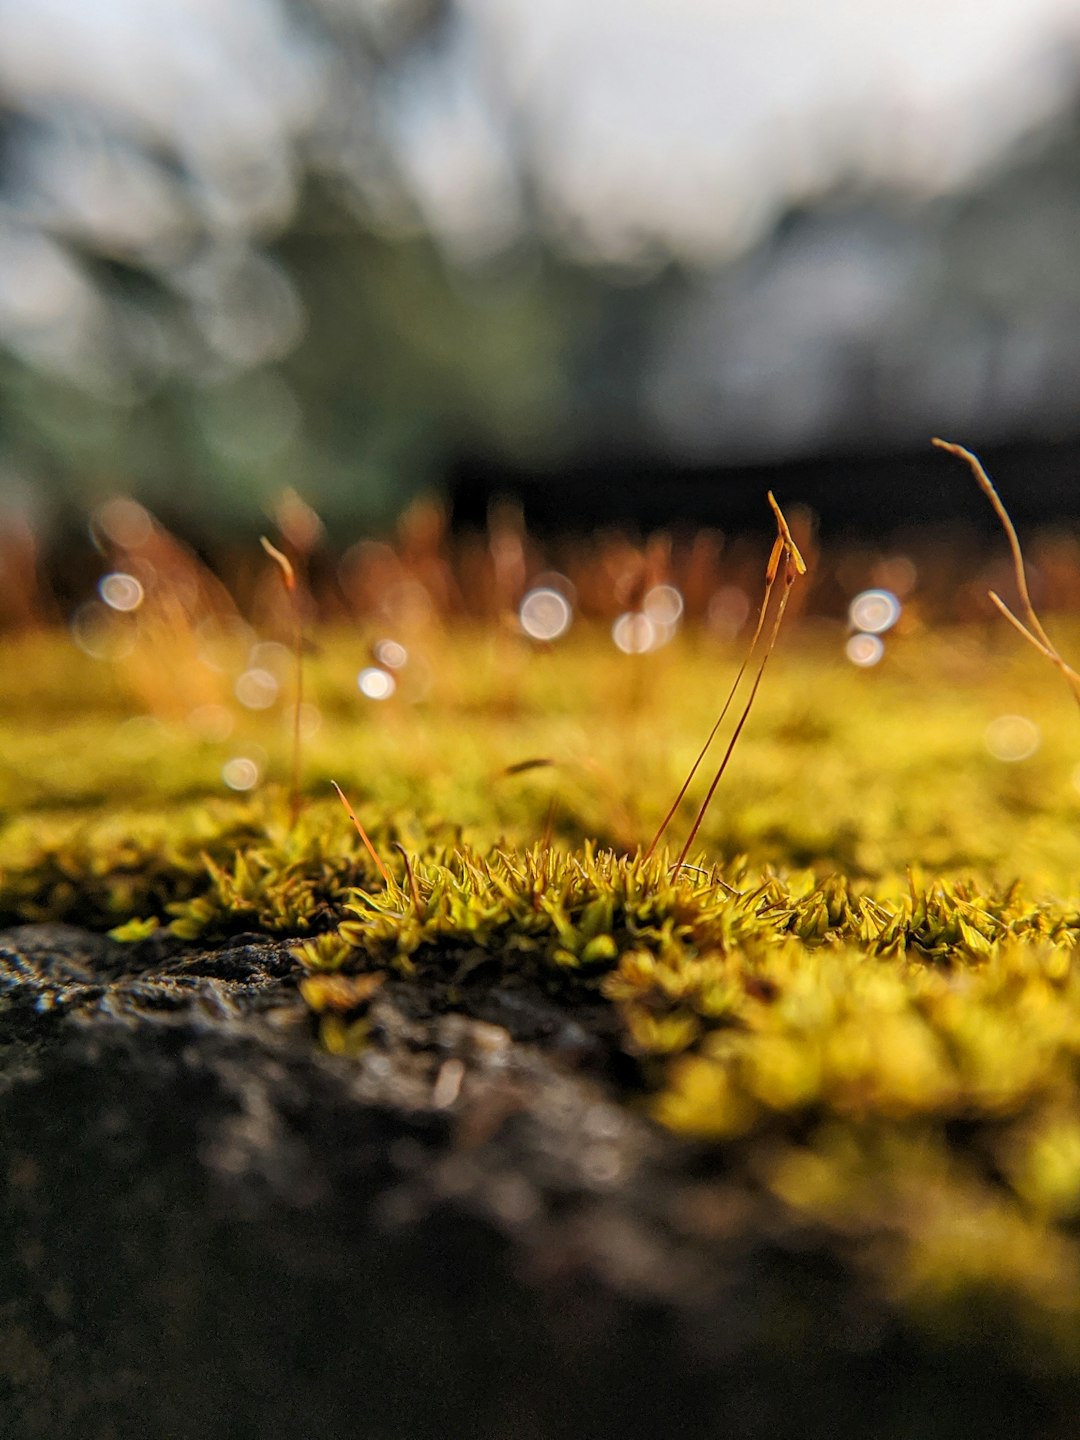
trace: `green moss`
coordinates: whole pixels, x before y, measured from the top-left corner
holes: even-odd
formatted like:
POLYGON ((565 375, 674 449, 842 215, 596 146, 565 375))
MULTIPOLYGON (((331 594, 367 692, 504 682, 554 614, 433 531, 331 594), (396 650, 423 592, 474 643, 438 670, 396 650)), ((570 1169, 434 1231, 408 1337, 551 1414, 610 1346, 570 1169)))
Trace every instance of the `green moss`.
MULTIPOLYGON (((281 708, 251 715, 224 697, 233 733, 214 741, 175 697, 132 721, 123 666, 100 666, 48 639, 23 642, 13 660, 27 684, 0 723, 0 923, 64 918, 136 941, 165 926, 187 939, 255 929, 295 936, 304 996, 323 1047, 347 1057, 371 1041, 367 1008, 389 975, 427 986, 435 1005, 453 1006, 491 982, 537 985, 568 1009, 586 1001, 625 1097, 821 1232, 932 1332, 962 1333, 992 1303, 1013 1319, 1024 1343, 1080 1367, 1080 798, 1074 786, 1076 720, 1036 657, 1002 651, 991 664, 976 634, 915 635, 894 641, 878 670, 860 673, 841 660, 842 633, 804 634, 780 654, 699 839, 698 867, 671 874, 667 856, 639 859, 730 679, 732 657, 699 638, 643 658, 617 655, 603 635, 579 632, 550 654, 493 630, 410 645, 417 676, 382 706, 363 701, 354 684, 366 652, 351 636, 324 636, 307 682, 323 723, 305 747, 306 809, 291 828, 284 796, 290 725, 281 708), (1042 742, 1031 758, 1010 765, 992 757, 982 739, 994 717, 1018 712, 1038 722, 1042 742), (220 775, 228 758, 257 753, 270 782, 249 797, 228 796, 220 775), (386 886, 328 788, 331 777, 343 784, 394 877, 386 886)), ((692 793, 670 839, 677 849, 700 798, 692 793)))
POLYGON ((689 1140, 725 1147, 728 1165, 844 1246, 861 1236, 878 1280, 926 1326, 974 1336, 986 1304, 1016 1317, 1066 1365, 1080 1361, 1080 917, 1049 902, 1034 903, 1016 886, 996 892, 912 881, 901 895, 871 894, 836 875, 749 878, 744 865, 670 877, 664 859, 646 862, 585 848, 577 854, 458 850, 438 860, 412 860, 410 877, 378 890, 357 891, 337 933, 298 946, 298 957, 337 986, 312 992, 316 1010, 337 1006, 323 1037, 335 1050, 354 1048, 370 990, 353 988, 393 970, 444 996, 503 977, 514 984, 529 979, 569 1004, 586 997, 608 1000, 617 1018, 611 1045, 637 1062, 628 1097, 689 1140))

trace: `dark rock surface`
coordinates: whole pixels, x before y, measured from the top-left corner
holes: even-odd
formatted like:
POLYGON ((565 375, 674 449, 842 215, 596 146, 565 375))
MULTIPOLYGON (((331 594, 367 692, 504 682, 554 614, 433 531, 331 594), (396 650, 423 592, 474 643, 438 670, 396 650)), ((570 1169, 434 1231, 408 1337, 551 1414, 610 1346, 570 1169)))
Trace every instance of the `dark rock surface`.
POLYGON ((318 1440, 331 1436, 539 1440, 571 1433, 586 1437, 1068 1435, 1071 1395, 1027 1394, 991 1354, 933 1357, 878 1303, 830 1238, 801 1227, 716 1157, 671 1138, 615 1099, 608 1052, 589 1026, 529 989, 472 990, 467 1013, 442 1013, 417 985, 390 981, 371 1006, 371 1041, 356 1059, 319 1052, 286 943, 253 936, 210 951, 156 939, 133 948, 62 926, 32 926, 0 933, 0 1435, 6 1440, 143 1436, 209 1440, 318 1440))

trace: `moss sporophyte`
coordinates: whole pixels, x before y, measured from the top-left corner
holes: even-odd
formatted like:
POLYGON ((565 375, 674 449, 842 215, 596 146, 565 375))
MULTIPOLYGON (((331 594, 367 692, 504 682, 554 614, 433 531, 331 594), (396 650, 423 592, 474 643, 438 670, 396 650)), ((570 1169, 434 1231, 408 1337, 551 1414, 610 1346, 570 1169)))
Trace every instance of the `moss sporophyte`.
MULTIPOLYGON (((158 574, 171 573, 182 601, 158 593, 109 632, 106 661, 44 632, 7 641, 12 671, 28 678, 0 720, 0 920, 58 919, 107 930, 138 947, 157 930, 205 944, 251 929, 291 939, 312 1027, 326 1050, 349 1057, 376 1042, 378 1005, 396 987, 422 985, 433 1008, 465 1008, 492 988, 530 987, 569 1015, 595 1016, 600 1074, 627 1101, 694 1144, 723 1146, 724 1165, 844 1245, 874 1224, 888 1241, 867 1260, 896 1301, 932 1317, 975 1291, 1002 1296, 1032 1333, 1080 1359, 1080 997, 1075 716, 1055 700, 1059 674, 1078 682, 1033 611, 1015 530, 974 456, 947 445, 971 465, 1011 539, 1024 643, 989 658, 986 632, 907 623, 890 642, 888 659, 868 672, 848 664, 832 629, 802 627, 797 648, 777 643, 805 564, 779 506, 762 596, 742 659, 702 623, 672 644, 619 648, 607 620, 579 618, 558 645, 528 637, 501 611, 482 625, 455 621, 427 601, 443 574, 430 548, 409 563, 383 548, 362 557, 401 603, 391 638, 364 620, 383 683, 357 690, 355 630, 305 630, 309 593, 283 549, 267 547, 281 575, 264 600, 292 645, 259 653, 293 709, 230 699, 228 664, 247 665, 255 636, 190 557, 151 534, 158 574), (987 725, 1021 706, 1039 715, 1039 748, 1014 764, 982 743, 987 725), (222 763, 240 756, 288 783, 222 796, 222 763), (689 799, 702 763, 730 715, 738 714, 704 795, 689 799), (158 660, 167 643, 196 716, 190 721, 158 660), (715 679, 739 662, 717 717, 715 679), (131 696, 148 712, 132 722, 131 696)), ((660 548, 607 557, 629 596, 665 582, 673 559, 660 548)), ((744 587, 760 584, 760 552, 744 587)))
POLYGON ((790 529, 771 491, 767 495, 777 523, 777 535, 766 568, 765 588, 755 627, 747 652, 716 721, 646 852, 648 857, 654 853, 683 800, 729 709, 761 637, 777 577, 783 565, 782 587, 769 636, 750 692, 721 761, 675 864, 678 868, 684 864, 750 713, 769 658, 775 646, 792 587, 797 577, 806 574, 806 565, 791 536, 790 529))

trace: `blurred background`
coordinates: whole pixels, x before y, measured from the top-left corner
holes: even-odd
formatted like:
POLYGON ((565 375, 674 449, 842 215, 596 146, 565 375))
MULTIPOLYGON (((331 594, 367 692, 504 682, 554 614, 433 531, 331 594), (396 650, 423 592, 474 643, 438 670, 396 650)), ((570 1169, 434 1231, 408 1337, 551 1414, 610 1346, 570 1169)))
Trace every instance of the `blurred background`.
POLYGON ((1080 5, 1073 0, 618 0, 61 0, 0 0, 0 524, 55 537, 116 494, 134 496, 185 538, 257 535, 287 487, 295 488, 342 544, 389 528, 418 494, 441 494, 456 525, 485 524, 494 500, 516 496, 530 528, 769 523, 763 490, 809 505, 831 531, 869 532, 966 517, 993 526, 967 474, 927 445, 933 433, 973 446, 992 464, 1018 522, 1080 515, 1080 5))

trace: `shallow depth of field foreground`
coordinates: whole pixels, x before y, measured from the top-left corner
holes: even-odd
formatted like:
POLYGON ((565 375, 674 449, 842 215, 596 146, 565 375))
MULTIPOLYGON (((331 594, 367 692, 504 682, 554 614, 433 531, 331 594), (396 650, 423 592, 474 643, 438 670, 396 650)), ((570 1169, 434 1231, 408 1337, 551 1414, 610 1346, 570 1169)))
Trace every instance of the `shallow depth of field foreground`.
MULTIPOLYGON (((295 604, 271 556, 250 559, 253 600, 239 610, 178 547, 166 572, 129 554, 65 628, 30 626, 2 641, 7 695, 0 723, 0 1120, 9 1184, 0 1378, 23 1435, 110 1434, 144 1416, 159 1435, 182 1405, 208 1435, 358 1433, 546 1436, 573 1422, 589 1434, 656 1435, 670 1412, 677 1434, 1067 1434, 1080 1368, 1080 720, 1061 675, 993 613, 961 625, 937 621, 919 595, 870 588, 848 622, 804 608, 787 623, 684 865, 675 863, 751 690, 757 652, 713 746, 652 855, 648 848, 723 704, 750 642, 763 568, 691 610, 693 580, 645 576, 614 621, 551 573, 480 619, 433 603, 416 568, 394 571, 395 613, 322 616, 295 604)), ((1063 655, 1080 655, 1080 634, 1061 616, 1050 623, 1063 655)), ((395 560, 372 548, 366 579, 395 560)))

